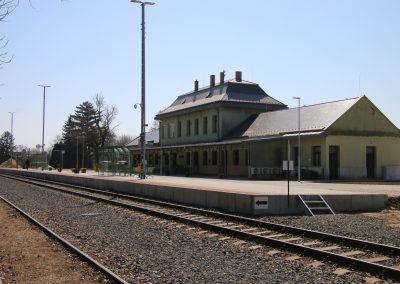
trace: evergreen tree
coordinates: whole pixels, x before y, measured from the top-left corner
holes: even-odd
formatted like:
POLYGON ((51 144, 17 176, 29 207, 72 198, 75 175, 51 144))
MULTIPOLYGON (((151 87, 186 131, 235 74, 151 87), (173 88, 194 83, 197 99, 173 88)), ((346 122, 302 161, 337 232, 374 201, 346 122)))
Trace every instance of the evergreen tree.
MULTIPOLYGON (((97 94, 94 100, 94 105, 90 102, 86 101, 77 106, 74 112, 74 114, 69 116, 63 127, 62 140, 62 145, 65 150, 64 161, 64 168, 75 167, 77 163, 79 167, 83 167, 82 162, 82 157, 83 147, 85 150, 84 160, 85 164, 84 167, 91 168, 93 161, 98 163, 98 149, 104 146, 111 141, 115 134, 111 126, 116 116, 117 112, 116 107, 106 105, 103 97, 97 94)), ((53 153, 55 157, 59 156, 61 154, 53 153)), ((53 158, 53 163, 56 163, 57 158, 53 158)))
POLYGON ((11 157, 12 152, 13 152, 15 147, 14 144, 14 140, 13 136, 10 132, 6 131, 7 132, 4 132, 0 138, 0 163, 5 161, 11 157))
MULTIPOLYGON (((76 165, 76 142, 77 130, 75 124, 73 120, 72 115, 70 115, 65 123, 64 122, 62 137, 63 150, 65 150, 64 161, 64 168, 74 168, 76 165)), ((58 155, 60 155, 60 154, 53 150, 52 157, 54 156, 56 161, 58 155)))

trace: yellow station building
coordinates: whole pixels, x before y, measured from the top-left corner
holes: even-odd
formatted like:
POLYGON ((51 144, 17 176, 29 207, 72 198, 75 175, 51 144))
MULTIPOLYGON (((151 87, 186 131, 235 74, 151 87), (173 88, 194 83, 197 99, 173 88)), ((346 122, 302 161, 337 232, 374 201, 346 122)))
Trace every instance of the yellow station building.
MULTIPOLYGON (((400 179, 400 131, 366 96, 300 107, 300 131, 298 127, 299 108, 290 109, 283 103, 269 96, 258 84, 242 80, 242 73, 238 71, 234 79, 225 81, 224 72, 220 72, 220 79, 217 84, 214 75, 210 75, 210 85, 200 89, 196 80, 193 91, 179 96, 172 104, 155 117, 159 122, 159 131, 146 133, 146 154, 147 166, 157 174, 172 175, 234 177, 246 177, 252 179, 282 179, 285 175, 282 166, 283 160, 289 159, 294 161, 293 177, 298 173, 298 138, 300 132, 300 162, 302 179, 361 179, 372 178, 393 180, 400 179)), ((130 160, 133 166, 139 159, 139 137, 126 146, 130 151, 130 160)))

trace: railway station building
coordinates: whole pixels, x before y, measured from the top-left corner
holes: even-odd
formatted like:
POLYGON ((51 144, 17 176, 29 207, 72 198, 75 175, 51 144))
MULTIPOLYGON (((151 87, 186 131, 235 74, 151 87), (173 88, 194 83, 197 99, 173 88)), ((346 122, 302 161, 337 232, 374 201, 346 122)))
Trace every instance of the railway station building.
MULTIPOLYGON (((300 107, 300 132, 298 128, 298 108, 288 108, 285 104, 270 96, 256 83, 242 80, 242 73, 237 71, 234 79, 226 80, 222 71, 217 84, 214 75, 210 75, 210 85, 201 89, 195 80, 193 91, 179 96, 174 102, 155 117, 159 122, 159 130, 146 134, 146 153, 147 167, 156 174, 171 175, 234 177, 246 177, 250 179, 282 179, 285 175, 282 166, 282 160, 293 160, 295 168, 293 176, 297 175, 298 135, 300 134, 301 179, 363 179, 372 178, 393 180, 400 179, 400 131, 366 96, 300 107)), ((133 166, 140 156, 139 137, 125 146, 130 150, 130 162, 133 166)))

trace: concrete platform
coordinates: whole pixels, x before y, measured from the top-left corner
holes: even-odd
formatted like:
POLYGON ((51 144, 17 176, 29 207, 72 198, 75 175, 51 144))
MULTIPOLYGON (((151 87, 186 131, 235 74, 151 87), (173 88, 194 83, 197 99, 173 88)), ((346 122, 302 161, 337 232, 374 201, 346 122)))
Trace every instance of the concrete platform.
POLYGON ((373 211, 383 209, 388 200, 388 196, 400 196, 400 185, 380 185, 337 183, 300 182, 294 181, 290 182, 289 208, 287 202, 287 181, 268 181, 232 180, 205 178, 196 178, 165 176, 154 176, 142 181, 136 177, 124 176, 102 176, 92 172, 84 174, 74 174, 69 170, 65 170, 61 173, 54 171, 0 169, 0 173, 11 173, 57 181, 111 190, 117 192, 147 197, 184 204, 218 209, 237 214, 248 215, 277 215, 304 214, 298 195, 322 195, 336 213, 340 212, 373 211))

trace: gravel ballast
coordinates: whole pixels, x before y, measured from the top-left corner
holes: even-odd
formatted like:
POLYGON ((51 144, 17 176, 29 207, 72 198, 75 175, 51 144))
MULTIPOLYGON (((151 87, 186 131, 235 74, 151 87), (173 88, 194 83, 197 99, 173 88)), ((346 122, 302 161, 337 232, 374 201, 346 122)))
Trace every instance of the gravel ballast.
MULTIPOLYGON (((328 215, 311 217, 307 216, 264 217, 259 219, 265 221, 298 227, 334 234, 385 244, 387 245, 400 246, 400 228, 392 227, 383 219, 376 218, 359 214, 337 214, 335 215, 328 215)), ((385 215, 385 212, 380 213, 385 215)))
MULTIPOLYGON (((285 258, 294 255, 284 252, 274 254, 270 252, 276 249, 266 247, 254 248, 257 244, 249 242, 241 243, 236 239, 220 240, 225 235, 219 235, 212 232, 204 232, 199 228, 188 226, 149 216, 125 209, 118 208, 93 201, 25 184, 0 177, 0 194, 26 211, 50 228, 95 258, 132 283, 305 283, 365 283, 365 278, 370 276, 360 273, 334 274, 337 266, 327 263, 317 268, 308 267, 315 261, 308 258, 290 261, 285 258)), ((274 217, 273 221, 304 227, 310 226, 316 222, 323 222, 325 230, 331 225, 334 231, 343 226, 349 231, 351 227, 356 231, 356 227, 352 220, 359 216, 347 215, 340 215, 333 218, 274 217), (347 217, 350 223, 346 225, 347 217)), ((373 218, 366 218, 372 227, 368 228, 367 220, 358 227, 366 230, 365 235, 376 233, 374 222, 380 221, 373 218)), ((399 231, 388 228, 388 234, 394 233, 398 236, 399 231)))

